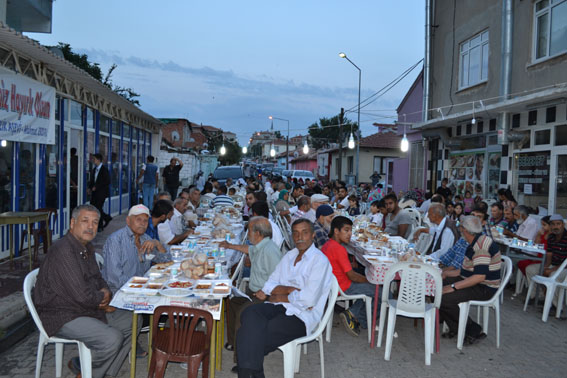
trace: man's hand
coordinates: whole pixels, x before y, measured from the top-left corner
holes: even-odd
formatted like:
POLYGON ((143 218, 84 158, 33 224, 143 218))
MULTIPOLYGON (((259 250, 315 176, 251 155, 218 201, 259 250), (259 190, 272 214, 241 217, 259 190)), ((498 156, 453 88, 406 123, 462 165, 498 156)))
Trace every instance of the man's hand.
POLYGON ((223 241, 219 243, 219 247, 222 248, 231 249, 232 244, 226 241, 223 241))
POLYGON ((104 296, 103 299, 99 305, 99 308, 103 308, 107 306, 110 302, 111 298, 111 294, 109 290, 105 288, 103 288, 99 290, 102 292, 103 292, 104 296))
POLYGON ((514 237, 516 235, 510 231, 506 229, 503 230, 503 235, 510 237, 514 237))
POLYGON ((267 297, 267 295, 261 290, 260 290, 255 293, 254 294, 255 297, 263 301, 265 301, 267 297))
POLYGON ((94 185, 92 188, 93 193, 95 190, 96 192, 96 188, 94 185))
POLYGON ((300 291, 300 290, 301 289, 290 286, 280 285, 274 288, 271 295, 277 295, 279 294, 288 295, 295 290, 300 291))
POLYGON ((455 291, 455 289, 454 289, 449 285, 447 285, 443 287, 442 294, 446 294, 451 293, 455 291))

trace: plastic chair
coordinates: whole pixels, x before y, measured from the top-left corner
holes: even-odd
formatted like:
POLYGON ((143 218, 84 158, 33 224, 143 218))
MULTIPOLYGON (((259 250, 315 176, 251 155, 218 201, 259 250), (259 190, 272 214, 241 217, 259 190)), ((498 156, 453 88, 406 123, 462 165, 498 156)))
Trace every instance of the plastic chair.
POLYGON ((529 300, 535 284, 541 284, 546 286, 546 293, 542 318, 542 321, 547 322, 549 313, 555 293, 555 290, 562 290, 559 294, 558 304, 556 312, 556 318, 560 318, 561 311, 563 306, 563 302, 565 291, 567 288, 567 275, 563 281, 558 280, 559 275, 567 268, 567 260, 566 258, 556 271, 552 275, 548 277, 537 275, 533 277, 530 283, 523 310, 526 311, 529 300))
POLYGON ((92 374, 92 364, 91 353, 84 343, 77 340, 73 340, 56 337, 49 337, 46 332, 32 300, 32 291, 36 283, 39 270, 38 268, 27 274, 24 282, 23 289, 25 301, 33 320, 39 331, 39 339, 37 352, 35 377, 39 378, 40 376, 44 350, 45 345, 51 343, 55 343, 56 352, 55 356, 56 372, 56 377, 61 377, 62 373, 63 359, 64 344, 77 344, 79 353, 81 369, 81 376, 84 378, 91 378, 92 374))
POLYGON ((388 325, 385 352, 385 360, 389 361, 391 353, 395 324, 397 315, 424 319, 425 341, 425 365, 431 365, 431 355, 433 351, 436 311, 440 306, 442 295, 442 280, 440 271, 429 264, 406 262, 400 262, 393 265, 388 271, 384 280, 384 286, 388 291, 383 289, 378 340, 378 346, 381 346, 386 310, 389 306, 388 317, 388 325), (426 281, 427 275, 433 276, 435 285, 434 303, 426 303, 425 299, 426 293, 426 281), (391 283, 399 272, 401 278, 398 299, 389 299, 388 293, 391 283))
MULTIPOLYGON (((349 295, 345 294, 339 287, 339 292, 336 301, 345 301, 346 303, 345 309, 349 307, 349 301, 354 301, 360 299, 365 301, 367 321, 368 337, 368 342, 371 343, 372 328, 371 330, 372 318, 372 300, 373 298, 363 294, 349 295)), ((326 341, 329 342, 331 341, 331 335, 333 315, 329 319, 326 330, 326 341)))
POLYGON ((416 251, 420 252, 420 254, 425 255, 429 249, 434 239, 434 236, 428 233, 424 233, 426 232, 420 234, 415 247, 416 251))
MULTIPOLYGON (((279 349, 283 352, 284 364, 284 378, 293 378, 295 373, 299 372, 301 345, 315 340, 319 343, 321 371, 321 377, 324 378, 324 360, 323 333, 334 311, 335 304, 339 290, 339 286, 336 279, 333 275, 330 289, 325 311, 321 320, 317 327, 311 334, 291 341, 279 347, 279 349)), ((306 354, 306 347, 303 352, 306 354)))
POLYGON ((213 323, 212 315, 207 311, 190 308, 174 306, 160 306, 155 309, 152 327, 152 356, 148 373, 148 377, 163 377, 168 361, 187 363, 188 367, 187 372, 187 377, 197 377, 199 368, 202 363, 202 377, 208 377, 210 349, 210 342, 213 323), (204 331, 196 331, 196 327, 204 322, 206 327, 204 331), (168 319, 165 324, 160 324, 160 318, 165 315, 168 319))
POLYGON ((104 263, 104 258, 101 254, 97 253, 95 253, 95 258, 100 271, 102 271, 102 270, 104 263))
POLYGON ((473 300, 459 303, 459 319, 458 332, 457 347, 460 351, 462 349, 465 335, 467 321, 471 304, 472 305, 481 306, 483 307, 483 332, 487 333, 488 329, 489 313, 489 309, 492 308, 495 310, 496 326, 496 344, 498 349, 500 346, 500 297, 503 291, 510 279, 512 272, 512 262, 510 258, 506 256, 502 256, 502 262, 506 265, 502 267, 502 273, 504 277, 501 281, 500 285, 498 289, 491 299, 484 301, 473 300))

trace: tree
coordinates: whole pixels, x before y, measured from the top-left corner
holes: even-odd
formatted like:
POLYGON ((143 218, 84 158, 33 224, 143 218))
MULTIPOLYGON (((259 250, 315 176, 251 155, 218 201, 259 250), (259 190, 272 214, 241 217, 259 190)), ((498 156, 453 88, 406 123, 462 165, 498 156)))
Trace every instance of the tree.
POLYGON ((275 137, 278 139, 284 139, 280 131, 278 130, 277 129, 274 133, 275 137))
POLYGON ((113 72, 117 67, 117 66, 114 62, 109 69, 104 79, 103 84, 105 85, 115 92, 123 97, 130 102, 135 105, 140 106, 140 101, 135 98, 140 96, 140 94, 136 92, 131 88, 122 87, 117 85, 113 85, 111 77, 113 72))
POLYGON ((358 125, 345 117, 343 121, 343 131, 341 139, 339 136, 339 114, 331 118, 320 118, 318 123, 314 123, 308 127, 309 135, 309 143, 314 149, 318 149, 328 147, 330 143, 338 143, 340 140, 344 140, 350 134, 351 130, 356 136, 356 132, 358 129, 358 125))
POLYGON ((262 154, 262 144, 258 143, 253 145, 250 147, 250 153, 251 153, 253 157, 260 157, 262 154))
POLYGON ((225 154, 219 156, 219 160, 222 165, 231 165, 238 164, 240 161, 242 156, 242 152, 241 148, 238 143, 238 142, 230 140, 226 140, 224 143, 226 150, 225 154))

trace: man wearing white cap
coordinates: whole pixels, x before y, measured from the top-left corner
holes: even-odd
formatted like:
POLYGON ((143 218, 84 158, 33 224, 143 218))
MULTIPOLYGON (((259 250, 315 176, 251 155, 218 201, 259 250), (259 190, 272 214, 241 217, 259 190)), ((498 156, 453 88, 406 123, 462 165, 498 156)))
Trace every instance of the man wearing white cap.
MULTIPOLYGON (((550 217, 550 235, 548 236, 548 240, 546 258, 544 265, 544 276, 550 276, 556 271, 567 258, 567 232, 562 215, 555 214, 550 217)), ((533 264, 526 267, 526 276, 529 283, 534 275, 539 275, 540 273, 541 264, 533 264)), ((560 282, 564 281, 567 274, 567 268, 561 272, 556 280, 560 282)), ((559 294, 560 290, 556 290, 553 300, 553 304, 557 307, 559 294)))
POLYGON ((104 264, 102 270, 102 275, 104 279, 113 293, 117 292, 132 276, 143 276, 150 267, 152 259, 156 262, 163 260, 166 256, 166 250, 158 240, 155 240, 145 233, 148 226, 148 222, 150 215, 149 209, 142 204, 133 206, 130 210, 126 219, 127 226, 115 232, 109 236, 104 245, 103 250, 104 264), (159 253, 155 253, 156 249, 159 253))
POLYGON ((329 197, 325 195, 321 194, 313 194, 311 197, 311 209, 303 216, 308 219, 314 223, 317 221, 316 212, 318 207, 324 204, 328 204, 329 202, 329 197))

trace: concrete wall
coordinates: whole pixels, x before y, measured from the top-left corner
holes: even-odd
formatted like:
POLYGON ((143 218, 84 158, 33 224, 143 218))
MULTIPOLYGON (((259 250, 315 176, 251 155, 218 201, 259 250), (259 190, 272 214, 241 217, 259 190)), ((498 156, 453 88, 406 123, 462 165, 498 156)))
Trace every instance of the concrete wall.
MULTIPOLYGON (((403 156, 403 153, 398 148, 394 149, 363 148, 364 147, 359 150, 359 182, 370 182, 370 177, 373 173, 374 157, 393 158, 398 158, 403 156)), ((342 166, 342 180, 344 180, 345 176, 349 174, 348 169, 348 157, 353 156, 353 174, 356 174, 356 149, 351 150, 347 148, 343 149, 342 166)), ((338 157, 338 151, 331 152, 331 161, 329 162, 330 168, 330 180, 337 180, 335 160, 338 157)))
MULTIPOLYGON (((193 179, 200 169, 200 162, 196 155, 192 153, 170 152, 166 150, 160 150, 158 157, 158 165, 160 169, 160 181, 164 181, 161 177, 162 172, 164 167, 170 164, 171 158, 175 157, 180 159, 183 163, 183 167, 180 174, 181 187, 186 187, 193 183, 193 179)), ((160 187, 164 186, 162 182, 160 187)))

